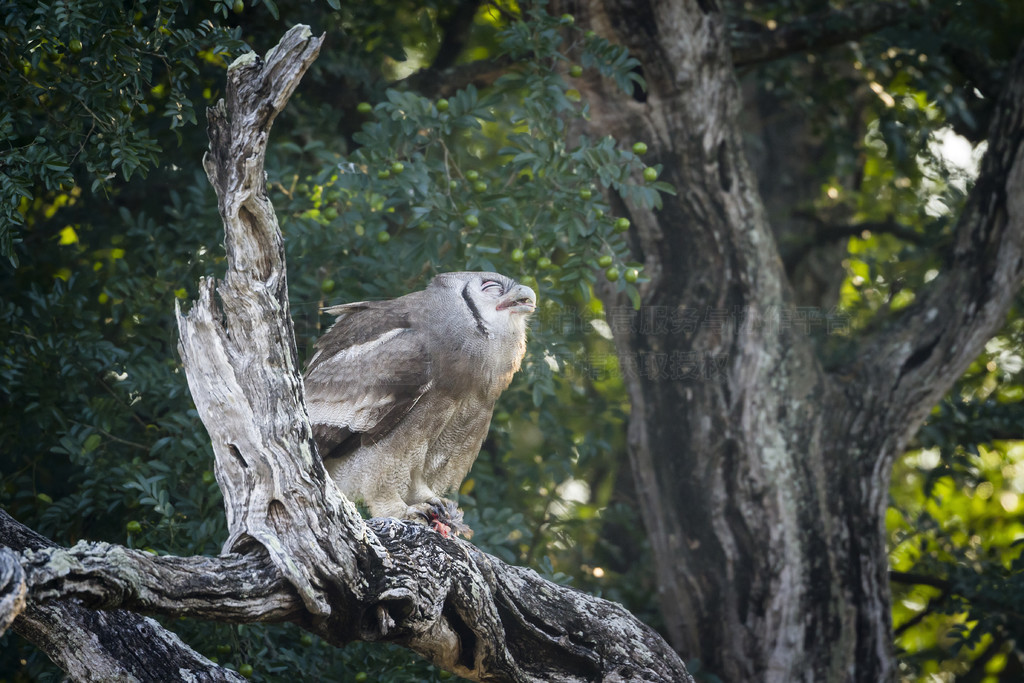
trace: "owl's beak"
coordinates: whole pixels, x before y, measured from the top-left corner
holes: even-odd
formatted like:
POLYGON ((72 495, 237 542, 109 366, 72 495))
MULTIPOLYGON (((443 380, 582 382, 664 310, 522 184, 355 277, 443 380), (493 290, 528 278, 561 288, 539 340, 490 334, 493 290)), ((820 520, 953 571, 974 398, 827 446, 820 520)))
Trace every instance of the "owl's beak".
POLYGON ((507 293, 496 306, 496 310, 508 310, 512 313, 518 313, 528 315, 534 311, 536 306, 536 294, 530 287, 523 285, 517 285, 507 293))

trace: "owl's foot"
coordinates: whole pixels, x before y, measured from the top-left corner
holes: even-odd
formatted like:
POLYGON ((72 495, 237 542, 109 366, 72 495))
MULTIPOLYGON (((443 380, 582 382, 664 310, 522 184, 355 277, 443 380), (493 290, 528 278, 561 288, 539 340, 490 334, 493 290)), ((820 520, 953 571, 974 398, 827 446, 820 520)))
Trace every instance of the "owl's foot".
POLYGON ((463 522, 463 511, 457 507, 456 502, 443 498, 432 498, 430 501, 409 507, 411 511, 415 511, 416 518, 422 521, 446 538, 453 534, 462 536, 468 539, 472 537, 473 532, 471 528, 463 522))

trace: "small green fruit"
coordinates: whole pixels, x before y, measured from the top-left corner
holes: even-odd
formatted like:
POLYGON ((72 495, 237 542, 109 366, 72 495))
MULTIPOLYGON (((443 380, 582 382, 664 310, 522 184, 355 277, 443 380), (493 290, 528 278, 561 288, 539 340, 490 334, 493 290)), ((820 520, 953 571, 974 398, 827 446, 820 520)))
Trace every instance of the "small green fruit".
POLYGON ((614 282, 618 280, 620 275, 619 270, 615 267, 610 267, 605 270, 605 275, 606 279, 610 282, 614 282))
POLYGON ((304 647, 309 647, 313 644, 313 640, 311 635, 305 632, 300 638, 300 642, 304 647))
POLYGON ((527 233, 524 237, 524 243, 528 245, 533 243, 534 242, 534 238, 533 234, 529 233, 527 233))
POLYGON ((583 68, 579 65, 572 65, 569 69, 569 76, 576 78, 580 77, 583 73, 583 68))
POLYGON ((510 255, 510 260, 515 263, 518 263, 522 261, 524 257, 524 253, 522 249, 515 248, 510 255))
POLYGON ((368 102, 359 102, 356 108, 358 113, 364 114, 368 114, 372 112, 373 108, 372 104, 368 102))
POLYGON ((247 678, 251 678, 254 672, 253 665, 246 663, 238 666, 238 673, 247 678))
POLYGON ((72 39, 69 44, 69 48, 72 53, 80 53, 83 49, 83 45, 81 41, 77 39, 72 39))
POLYGON ((621 217, 616 220, 614 224, 614 230, 617 232, 624 232, 628 230, 630 226, 630 220, 624 217, 621 217))
POLYGON ((233 10, 236 14, 240 14, 244 11, 245 7, 244 0, 236 0, 233 4, 233 10))
POLYGON ((644 169, 643 174, 644 180, 648 182, 654 182, 658 177, 658 171, 653 167, 648 167, 644 169))
POLYGON ((473 183, 473 191, 478 194, 485 192, 488 188, 487 183, 481 180, 478 180, 473 183))
POLYGON ((338 211, 336 207, 331 206, 324 209, 322 213, 327 220, 334 220, 339 216, 338 211))
POLYGON ((438 671, 438 678, 444 680, 452 678, 453 674, 445 670, 438 671))
POLYGON ((626 282, 630 283, 634 283, 637 281, 639 274, 638 270, 635 268, 628 268, 624 274, 624 278, 626 282))
POLYGON ((208 470, 202 472, 201 478, 203 483, 208 485, 214 483, 216 480, 215 476, 213 472, 208 470))
POLYGON ((511 418, 510 412, 505 411, 501 411, 494 415, 495 422, 503 423, 508 422, 511 418))
POLYGON ((590 40, 594 39, 597 35, 595 31, 591 30, 587 30, 584 34, 584 38, 588 40, 590 40))
POLYGON ((377 235, 376 240, 381 244, 385 244, 390 241, 391 237, 389 233, 385 230, 381 230, 377 235))
POLYGON ((467 180, 471 181, 475 181, 479 179, 479 173, 475 170, 469 169, 471 170, 466 171, 465 176, 467 180))
POLYGON ((475 228, 479 225, 479 217, 475 214, 467 214, 465 217, 465 223, 468 227, 475 228))
POLYGON ((537 247, 530 247, 526 252, 526 257, 532 260, 537 260, 540 256, 540 249, 537 247))
POLYGON ((378 179, 387 179, 391 177, 391 173, 389 169, 379 170, 377 175, 378 179))
POLYGON ((453 179, 449 181, 449 189, 456 189, 459 183, 455 180, 453 179))
POLYGON ((581 188, 579 191, 579 197, 584 200, 589 200, 592 196, 592 191, 588 188, 581 188))
POLYGON ((328 294, 334 291, 336 284, 333 279, 328 278, 328 279, 323 280, 320 287, 322 292, 328 294))
POLYGON ((53 502, 52 497, 45 493, 39 492, 36 497, 40 502, 47 504, 52 504, 53 502))
POLYGON ((552 262, 550 258, 546 257, 540 257, 537 261, 537 267, 540 269, 547 269, 552 266, 552 262))
POLYGON ((353 679, 356 683, 365 683, 368 679, 368 675, 366 671, 361 671, 356 673, 353 679))
POLYGON ((632 150, 634 154, 641 155, 645 154, 648 149, 646 143, 642 142, 635 142, 632 146, 632 150))
POLYGON ((141 523, 135 520, 131 520, 126 524, 126 528, 127 532, 133 534, 137 534, 142 532, 142 528, 141 523))
POLYGON ((436 104, 436 107, 439 112, 447 112, 449 109, 449 103, 447 99, 439 99, 436 104))
POLYGON ((613 261, 613 257, 609 255, 602 255, 598 260, 598 265, 602 268, 606 268, 612 265, 613 261))
POLYGON ((561 15, 560 19, 560 23, 566 24, 570 25, 574 23, 575 20, 573 15, 567 13, 561 15))
POLYGON ((216 649, 219 654, 228 654, 233 650, 229 644, 225 644, 221 643, 223 644, 218 644, 216 649))
POLYGON ((565 92, 565 96, 569 101, 574 102, 580 102, 582 98, 580 93, 578 89, 572 88, 574 89, 569 89, 565 92))
POLYGON ((403 172, 405 167, 403 163, 399 161, 395 161, 391 166, 391 170, 395 175, 399 174, 403 172))

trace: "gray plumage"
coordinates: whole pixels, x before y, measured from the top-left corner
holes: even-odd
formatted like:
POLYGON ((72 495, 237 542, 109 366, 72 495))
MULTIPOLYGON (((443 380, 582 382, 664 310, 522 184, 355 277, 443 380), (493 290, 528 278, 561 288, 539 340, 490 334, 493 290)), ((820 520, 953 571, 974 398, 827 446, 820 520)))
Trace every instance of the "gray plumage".
POLYGON ((338 320, 318 341, 304 377, 307 404, 318 449, 331 476, 348 499, 365 502, 374 517, 420 518, 446 501, 440 496, 459 487, 476 458, 486 435, 496 399, 506 389, 524 357, 527 319, 536 306, 534 290, 497 273, 457 272, 437 275, 426 289, 391 300, 345 304, 325 309, 338 320))

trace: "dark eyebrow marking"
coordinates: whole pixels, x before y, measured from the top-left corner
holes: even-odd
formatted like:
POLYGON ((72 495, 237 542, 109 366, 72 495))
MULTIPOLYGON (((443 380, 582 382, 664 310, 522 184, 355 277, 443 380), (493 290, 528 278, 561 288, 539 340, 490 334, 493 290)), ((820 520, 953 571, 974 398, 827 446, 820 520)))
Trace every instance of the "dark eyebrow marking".
POLYGON ((489 333, 475 304, 470 297, 469 293, 469 289, 471 282, 467 282, 461 292, 462 297, 474 318, 478 329, 480 333, 486 336, 489 333))

